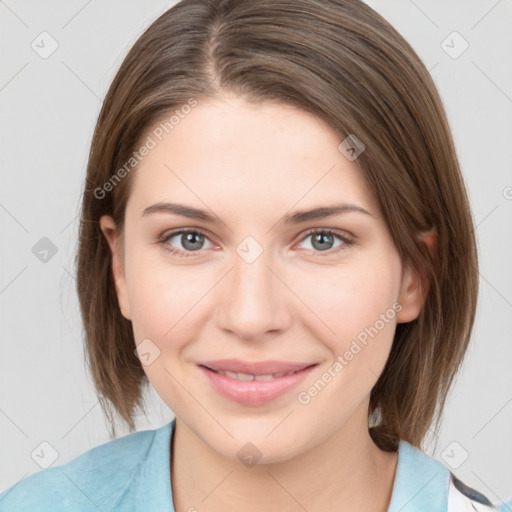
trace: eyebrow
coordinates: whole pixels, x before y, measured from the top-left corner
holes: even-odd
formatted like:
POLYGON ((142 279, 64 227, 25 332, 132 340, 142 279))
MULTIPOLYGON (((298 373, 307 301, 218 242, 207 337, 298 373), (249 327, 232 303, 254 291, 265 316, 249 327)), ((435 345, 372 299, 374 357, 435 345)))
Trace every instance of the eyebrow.
MULTIPOLYGON (((375 217, 371 213, 356 204, 348 203, 339 203, 328 206, 318 207, 312 209, 297 211, 286 215, 279 221, 285 224, 298 224, 313 220, 327 218, 349 212, 356 212, 375 217)), ((142 217, 155 213, 165 213, 177 215, 214 224, 219 223, 219 218, 205 210, 198 209, 190 206, 176 203, 160 202, 145 208, 142 214, 142 217)))

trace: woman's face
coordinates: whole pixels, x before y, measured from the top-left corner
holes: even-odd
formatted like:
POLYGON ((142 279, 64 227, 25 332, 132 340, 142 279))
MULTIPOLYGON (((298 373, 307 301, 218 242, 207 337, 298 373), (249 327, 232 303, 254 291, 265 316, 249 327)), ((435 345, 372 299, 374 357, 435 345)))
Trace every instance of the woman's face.
MULTIPOLYGON (((403 267, 377 204, 354 160, 339 149, 341 141, 333 131, 310 114, 278 103, 249 104, 235 96, 225 96, 185 109, 174 125, 152 127, 143 139, 149 149, 135 172, 133 186, 126 210, 122 259, 114 252, 113 266, 122 314, 131 321, 143 368, 156 392, 186 426, 211 449, 233 461, 251 453, 263 463, 287 460, 316 446, 343 428, 350 437, 367 436, 367 414, 369 395, 383 369, 391 349, 396 323, 415 319, 421 307, 416 276, 403 267), (274 376, 286 366, 248 368, 258 375, 218 374, 203 367, 228 358, 248 363, 274 361, 310 368, 290 376, 274 376), (334 215, 322 216, 321 208, 344 206, 334 215), (182 214, 171 208, 165 203, 183 205, 182 214), (314 210, 318 213, 295 215, 314 210)), ((112 218, 103 216, 100 224, 113 250, 116 237, 112 218)))

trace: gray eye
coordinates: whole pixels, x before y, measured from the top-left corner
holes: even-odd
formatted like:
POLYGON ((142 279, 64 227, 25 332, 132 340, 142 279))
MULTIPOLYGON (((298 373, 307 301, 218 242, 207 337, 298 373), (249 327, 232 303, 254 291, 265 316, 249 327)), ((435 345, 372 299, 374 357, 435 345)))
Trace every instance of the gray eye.
POLYGON ((319 232, 315 233, 312 233, 306 236, 303 242, 309 239, 311 239, 310 247, 306 247, 306 249, 312 249, 318 251, 325 251, 330 250, 343 244, 344 243, 339 237, 334 234, 323 232, 319 232), (340 240, 340 243, 337 245, 333 245, 336 239, 340 240))
POLYGON ((203 235, 197 232, 191 232, 185 232, 177 233, 169 238, 168 243, 176 247, 171 241, 175 238, 179 240, 181 247, 177 247, 178 250, 194 252, 200 250, 204 248, 203 246, 207 238, 203 235))

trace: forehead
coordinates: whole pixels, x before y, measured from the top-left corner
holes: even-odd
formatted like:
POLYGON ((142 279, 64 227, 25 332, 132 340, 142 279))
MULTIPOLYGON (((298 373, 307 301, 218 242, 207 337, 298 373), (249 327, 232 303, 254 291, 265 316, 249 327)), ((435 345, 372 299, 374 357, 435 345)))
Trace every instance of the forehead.
POLYGON ((351 161, 338 149, 342 140, 326 123, 309 113, 289 105, 273 102, 253 104, 235 96, 224 96, 206 101, 197 100, 196 105, 175 115, 171 113, 149 128, 142 138, 153 146, 137 167, 129 201, 140 213, 150 204, 166 200, 187 200, 191 204, 202 208, 209 203, 225 209, 230 205, 258 215, 269 209, 288 210, 296 204, 302 208, 324 202, 329 203, 344 201, 356 202, 369 209, 375 207, 375 201, 355 161, 351 161))

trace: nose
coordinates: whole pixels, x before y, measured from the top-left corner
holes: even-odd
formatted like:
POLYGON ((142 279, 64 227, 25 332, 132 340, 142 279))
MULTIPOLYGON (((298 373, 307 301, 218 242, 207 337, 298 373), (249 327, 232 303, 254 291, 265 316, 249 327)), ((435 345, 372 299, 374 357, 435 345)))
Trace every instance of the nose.
POLYGON ((291 293, 278 276, 271 260, 266 257, 265 250, 255 261, 249 262, 235 253, 233 259, 233 268, 223 280, 219 290, 220 295, 218 299, 219 308, 218 313, 219 326, 222 330, 231 332, 241 339, 248 340, 267 339, 270 333, 276 334, 287 329, 291 319, 291 314, 287 306, 291 293))

